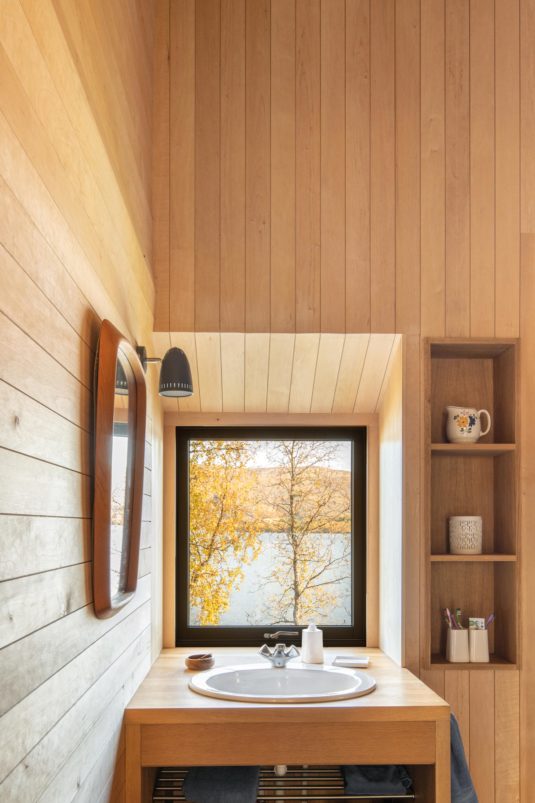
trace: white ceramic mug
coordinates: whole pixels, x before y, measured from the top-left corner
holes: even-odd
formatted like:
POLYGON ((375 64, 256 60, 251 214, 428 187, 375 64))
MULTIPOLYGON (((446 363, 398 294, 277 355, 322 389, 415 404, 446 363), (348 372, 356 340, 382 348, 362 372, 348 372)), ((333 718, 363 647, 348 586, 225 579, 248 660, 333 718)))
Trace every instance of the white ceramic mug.
POLYGON ((454 443, 459 443, 476 442, 490 431, 491 425, 491 418, 489 413, 486 409, 477 410, 474 408, 470 408, 455 406, 447 406, 447 437, 449 442, 454 443), (486 415, 488 420, 488 424, 485 430, 481 431, 481 415, 486 415))

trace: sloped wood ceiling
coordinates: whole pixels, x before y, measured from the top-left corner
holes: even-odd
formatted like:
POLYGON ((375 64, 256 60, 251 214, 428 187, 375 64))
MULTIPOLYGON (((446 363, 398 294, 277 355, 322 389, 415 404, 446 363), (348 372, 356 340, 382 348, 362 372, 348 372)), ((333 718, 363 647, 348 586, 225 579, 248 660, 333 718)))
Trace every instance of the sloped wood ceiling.
POLYGON ((324 334, 204 333, 155 333, 154 339, 158 356, 162 356, 171 345, 181 347, 189 357, 195 394, 185 399, 163 399, 165 410, 170 412, 239 413, 376 413, 397 337, 389 334, 362 335, 324 334))

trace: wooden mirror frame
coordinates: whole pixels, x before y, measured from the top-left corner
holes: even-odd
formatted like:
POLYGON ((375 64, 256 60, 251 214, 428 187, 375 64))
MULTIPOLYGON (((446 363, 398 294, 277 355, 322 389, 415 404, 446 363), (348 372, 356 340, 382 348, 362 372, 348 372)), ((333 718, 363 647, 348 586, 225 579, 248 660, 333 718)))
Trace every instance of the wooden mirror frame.
POLYGON ((129 342, 107 319, 101 325, 95 368, 95 407, 93 526, 93 593, 95 613, 98 618, 109 618, 131 600, 137 586, 143 494, 146 413, 146 388, 143 368, 135 350, 129 342), (127 551, 125 575, 117 593, 112 596, 110 584, 111 499, 114 410, 114 402, 116 383, 116 363, 120 355, 128 361, 132 372, 127 372, 128 388, 128 449, 132 456, 128 458, 125 507, 129 507, 129 531, 127 535, 127 551))

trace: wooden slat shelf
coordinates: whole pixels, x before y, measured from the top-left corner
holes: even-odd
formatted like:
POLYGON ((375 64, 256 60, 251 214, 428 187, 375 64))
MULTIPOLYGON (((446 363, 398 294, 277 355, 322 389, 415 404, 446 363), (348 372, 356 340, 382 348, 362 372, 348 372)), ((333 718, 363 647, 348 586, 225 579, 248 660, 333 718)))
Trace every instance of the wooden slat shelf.
POLYGON ((467 444, 445 443, 431 443, 431 450, 432 454, 447 456, 498 456, 505 453, 513 452, 515 449, 515 443, 473 443, 467 444))
POLYGON ((496 669, 500 670, 509 669, 516 669, 518 665, 493 654, 490 655, 490 662, 486 663, 456 663, 448 662, 443 655, 437 654, 431 655, 431 663, 430 668, 444 670, 465 670, 496 669))
POLYGON ((512 554, 501 554, 495 553, 493 554, 465 555, 447 554, 432 554, 430 557, 431 562, 443 562, 447 563, 470 562, 476 563, 495 562, 517 562, 517 556, 512 554))

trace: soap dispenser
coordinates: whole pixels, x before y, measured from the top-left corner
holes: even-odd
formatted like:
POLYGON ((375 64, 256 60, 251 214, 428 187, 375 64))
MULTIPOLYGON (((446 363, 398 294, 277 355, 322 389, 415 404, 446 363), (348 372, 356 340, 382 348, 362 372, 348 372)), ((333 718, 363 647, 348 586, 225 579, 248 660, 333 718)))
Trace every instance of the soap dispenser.
POLYGON ((307 629, 302 630, 302 662, 310 664, 323 664, 323 632, 314 623, 310 623, 307 629))

